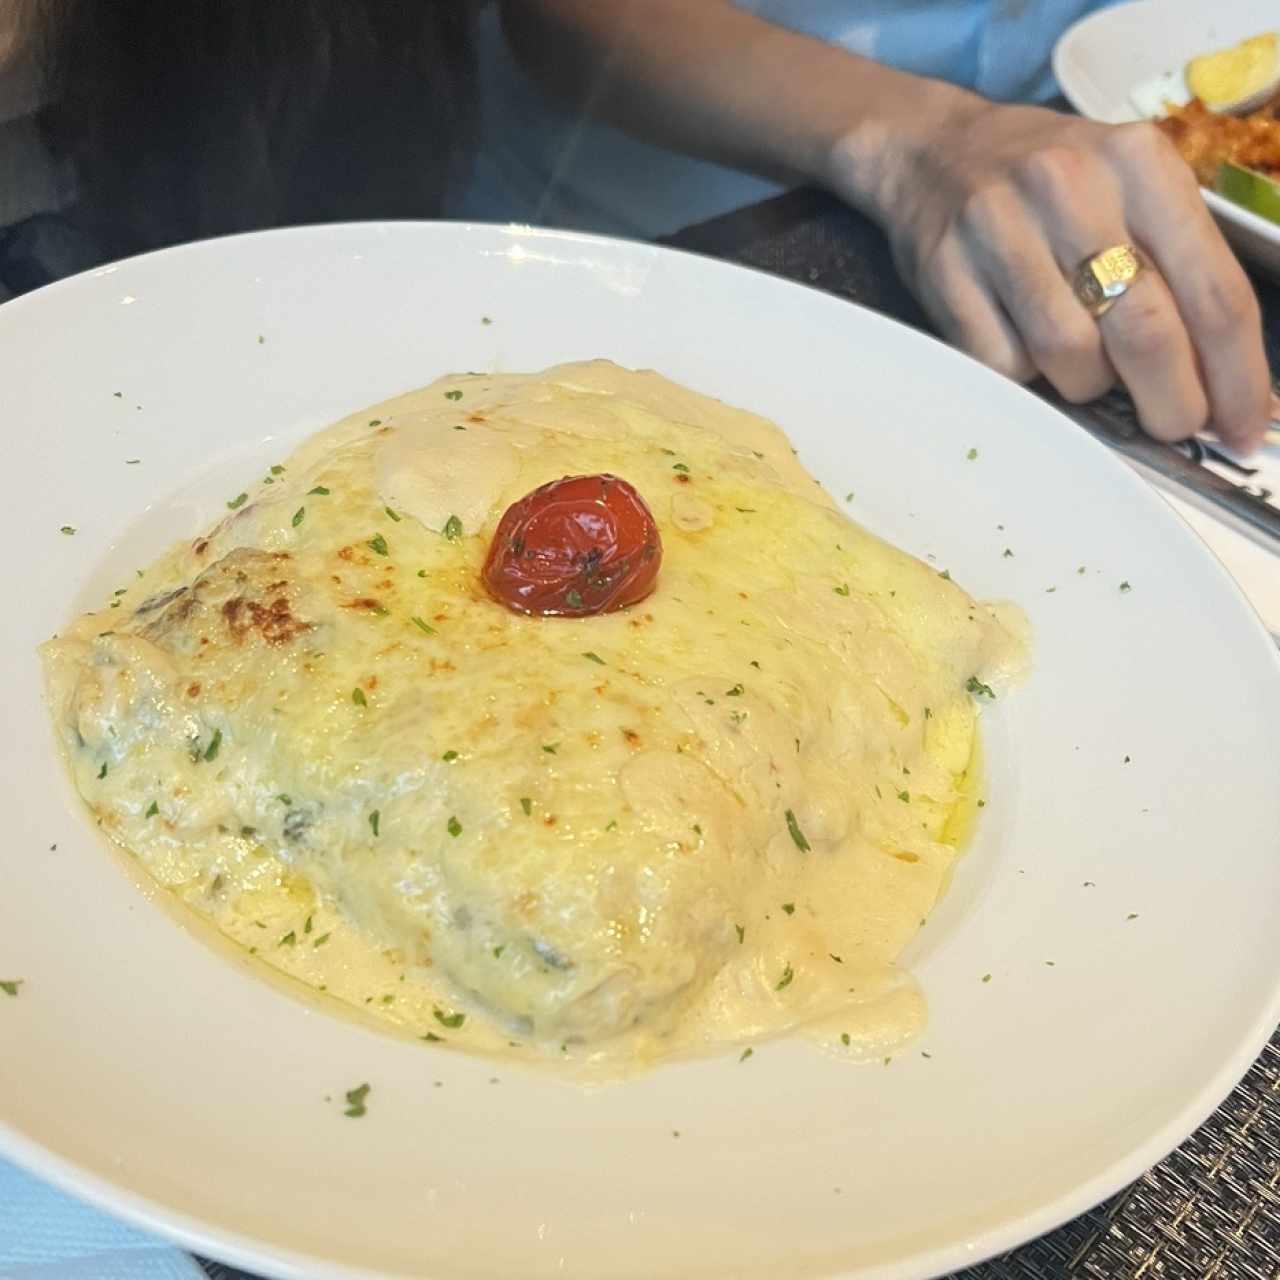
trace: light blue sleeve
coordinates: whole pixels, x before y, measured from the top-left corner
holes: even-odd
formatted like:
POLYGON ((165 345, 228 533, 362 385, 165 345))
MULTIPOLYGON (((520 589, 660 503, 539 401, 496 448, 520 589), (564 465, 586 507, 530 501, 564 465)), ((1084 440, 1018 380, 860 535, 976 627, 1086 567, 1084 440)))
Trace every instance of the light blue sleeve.
POLYGON ((136 1229, 52 1187, 14 1165, 0 1159, 0 1280, 204 1280, 204 1273, 191 1256, 170 1243, 136 1229))

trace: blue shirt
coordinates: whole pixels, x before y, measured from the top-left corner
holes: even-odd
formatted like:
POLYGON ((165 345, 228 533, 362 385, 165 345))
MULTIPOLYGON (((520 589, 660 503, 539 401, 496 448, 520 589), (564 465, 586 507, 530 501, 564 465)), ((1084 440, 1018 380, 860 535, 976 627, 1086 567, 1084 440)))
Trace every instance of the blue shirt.
MULTIPOLYGON (((450 216, 485 221, 515 221, 651 238, 774 194, 780 189, 770 182, 644 144, 606 125, 577 118, 549 101, 517 66, 503 38, 495 6, 482 13, 480 31, 481 119, 478 151, 471 183, 453 200, 450 216)), ((736 0, 739 7, 775 23, 895 67, 969 87, 996 101, 1042 101, 1056 91, 1049 65, 1053 43, 1073 21, 1113 0, 736 0)))

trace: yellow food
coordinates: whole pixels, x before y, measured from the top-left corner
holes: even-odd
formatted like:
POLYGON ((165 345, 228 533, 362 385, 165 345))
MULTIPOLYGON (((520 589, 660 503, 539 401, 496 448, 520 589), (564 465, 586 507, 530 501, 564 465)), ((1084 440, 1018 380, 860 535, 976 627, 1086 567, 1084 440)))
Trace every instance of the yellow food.
POLYGON ((1245 40, 1231 48, 1196 57, 1187 64, 1185 76, 1189 91, 1212 110, 1250 109, 1275 91, 1280 72, 1280 52, 1276 32, 1268 32, 1245 40))
POLYGON ((189 907, 272 966, 356 1008, 459 1047, 621 1066, 814 1026, 838 1053, 880 1053, 919 1026, 921 999, 893 963, 942 891, 975 804, 976 700, 1016 648, 998 617, 949 579, 849 522, 801 467, 777 427, 649 374, 592 361, 526 376, 455 376, 355 415, 306 443, 200 538, 167 554, 111 606, 80 619, 43 648, 52 714, 77 787, 101 828, 189 907), (517 617, 486 596, 478 577, 493 527, 511 501, 558 476, 605 471, 627 478, 650 502, 666 548, 656 592, 633 609, 585 619, 517 617))

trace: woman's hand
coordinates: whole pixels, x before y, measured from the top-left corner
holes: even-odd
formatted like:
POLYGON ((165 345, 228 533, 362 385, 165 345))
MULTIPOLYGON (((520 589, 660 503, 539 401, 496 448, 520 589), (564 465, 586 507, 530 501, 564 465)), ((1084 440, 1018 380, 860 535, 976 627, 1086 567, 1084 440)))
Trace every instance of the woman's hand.
POLYGON ((955 90, 943 112, 923 112, 917 127, 875 121, 846 135, 832 150, 830 186, 878 219, 889 234, 899 269, 947 338, 989 365, 1022 382, 1043 374, 1065 398, 1082 403, 1103 394, 1119 378, 1129 388, 1146 431, 1162 440, 1181 440, 1209 424, 1225 442, 1245 450, 1260 445, 1270 416, 1270 385, 1257 302, 1248 280, 1210 217, 1191 172, 1157 128, 1147 124, 1105 126, 1035 107, 996 106, 955 90), (1126 241, 1144 249, 1155 269, 1143 272, 1105 315, 1095 319, 1075 296, 1068 279, 1084 259, 1126 241))

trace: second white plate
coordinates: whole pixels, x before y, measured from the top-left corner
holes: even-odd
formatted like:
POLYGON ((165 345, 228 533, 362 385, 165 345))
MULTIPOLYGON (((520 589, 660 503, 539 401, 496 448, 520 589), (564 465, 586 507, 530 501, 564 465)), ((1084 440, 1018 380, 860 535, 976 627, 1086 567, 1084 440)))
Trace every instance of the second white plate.
MULTIPOLYGON (((1143 0, 1134 0, 1098 11, 1076 23, 1061 37, 1054 51, 1053 67, 1062 92, 1080 114, 1111 124, 1140 119, 1130 96, 1135 87, 1182 68, 1191 57, 1232 45, 1245 38, 1276 28, 1280 21, 1274 0, 1143 0)), ((1241 256, 1280 279, 1280 226, 1204 189, 1204 198, 1226 235, 1241 256)))

